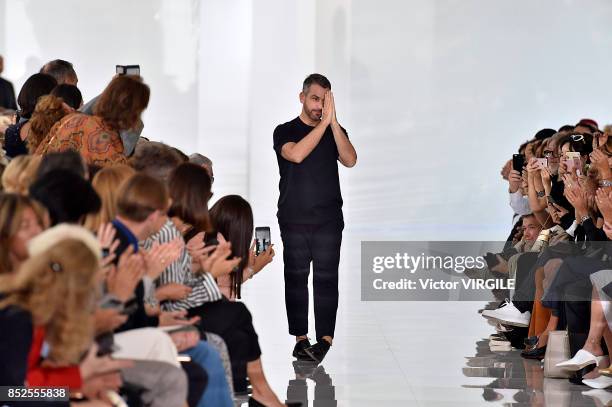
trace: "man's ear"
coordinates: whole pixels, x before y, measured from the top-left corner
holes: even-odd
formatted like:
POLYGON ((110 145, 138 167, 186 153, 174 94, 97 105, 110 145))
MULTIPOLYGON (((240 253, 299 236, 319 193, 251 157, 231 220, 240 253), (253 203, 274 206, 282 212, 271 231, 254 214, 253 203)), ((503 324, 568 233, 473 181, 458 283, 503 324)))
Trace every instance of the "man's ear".
POLYGON ((301 103, 303 104, 305 100, 305 96, 306 97, 303 91, 301 93, 300 91, 299 98, 301 103))
POLYGON ((149 224, 153 222, 154 222, 158 215, 160 211, 159 210, 155 210, 149 214, 145 220, 145 222, 149 224))

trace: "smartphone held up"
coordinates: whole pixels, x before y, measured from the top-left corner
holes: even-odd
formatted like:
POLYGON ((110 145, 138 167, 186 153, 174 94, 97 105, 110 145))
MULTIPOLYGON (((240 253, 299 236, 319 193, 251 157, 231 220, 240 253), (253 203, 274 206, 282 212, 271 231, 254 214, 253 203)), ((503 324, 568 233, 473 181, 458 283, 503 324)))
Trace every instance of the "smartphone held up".
POLYGON ((116 65, 116 74, 121 75, 133 75, 140 76, 140 66, 138 65, 116 65))
POLYGON ((270 247, 271 243, 271 233, 269 227, 256 227, 255 234, 256 251, 256 255, 258 255, 266 250, 270 247))

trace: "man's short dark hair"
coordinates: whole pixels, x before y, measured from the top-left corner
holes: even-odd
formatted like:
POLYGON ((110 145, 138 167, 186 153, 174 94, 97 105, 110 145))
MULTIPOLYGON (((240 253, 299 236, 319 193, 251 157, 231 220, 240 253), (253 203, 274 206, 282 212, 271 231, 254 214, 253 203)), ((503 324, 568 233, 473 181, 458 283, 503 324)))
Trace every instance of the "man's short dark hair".
POLYGON ((53 76, 59 84, 65 83, 69 78, 76 79, 77 75, 72 64, 67 61, 59 59, 50 61, 41 68, 40 73, 44 73, 53 76))
POLYGON ((331 89, 331 83, 326 77, 322 75, 317 73, 313 73, 306 78, 303 83, 303 93, 307 93, 309 89, 312 84, 316 84, 326 89, 331 89))

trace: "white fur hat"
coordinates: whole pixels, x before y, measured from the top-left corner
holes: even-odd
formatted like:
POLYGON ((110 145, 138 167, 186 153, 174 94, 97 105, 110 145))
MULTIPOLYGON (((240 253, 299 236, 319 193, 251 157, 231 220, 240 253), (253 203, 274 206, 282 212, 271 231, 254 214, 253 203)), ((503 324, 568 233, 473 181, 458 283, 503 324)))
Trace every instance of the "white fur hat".
POLYGON ((46 230, 31 240, 28 245, 28 251, 31 257, 41 254, 59 242, 66 239, 74 239, 82 242, 92 251, 99 260, 101 259, 102 250, 98 241, 92 232, 85 228, 77 225, 65 224, 59 224, 46 230))

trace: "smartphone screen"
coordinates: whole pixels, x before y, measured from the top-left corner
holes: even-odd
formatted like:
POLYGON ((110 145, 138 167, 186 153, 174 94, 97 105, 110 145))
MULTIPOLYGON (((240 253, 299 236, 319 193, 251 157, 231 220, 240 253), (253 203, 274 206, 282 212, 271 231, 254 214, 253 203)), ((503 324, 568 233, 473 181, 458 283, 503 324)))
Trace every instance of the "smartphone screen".
POLYGON ((116 73, 120 75, 135 75, 139 76, 140 74, 140 66, 138 65, 116 65, 116 73))
POLYGON ((258 255, 269 247, 271 243, 271 233, 269 227, 257 227, 255 231, 256 249, 256 255, 258 255))
POLYGON ((512 159, 512 163, 513 169, 514 170, 521 172, 523 168, 525 163, 524 156, 521 154, 514 154, 512 159))
POLYGON ((542 169, 543 169, 547 168, 548 164, 548 162, 546 158, 537 158, 536 161, 537 159, 536 165, 537 163, 537 168, 542 169))
POLYGON ((575 173, 579 174, 579 173, 581 169, 581 157, 579 152, 575 152, 570 151, 566 152, 565 152, 564 156, 566 163, 568 172, 575 173))
POLYGON ((140 76, 140 66, 138 65, 129 65, 125 67, 126 69, 126 74, 129 75, 135 75, 140 76))

